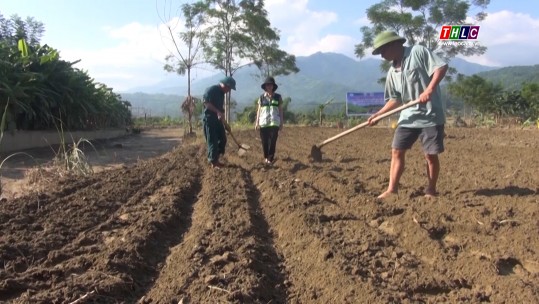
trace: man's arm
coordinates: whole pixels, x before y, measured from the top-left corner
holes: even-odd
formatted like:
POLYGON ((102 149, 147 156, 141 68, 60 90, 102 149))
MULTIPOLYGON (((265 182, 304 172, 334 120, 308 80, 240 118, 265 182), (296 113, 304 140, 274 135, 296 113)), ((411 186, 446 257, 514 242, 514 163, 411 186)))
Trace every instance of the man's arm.
POLYGON ((222 112, 216 108, 213 104, 207 101, 205 101, 204 104, 205 107, 211 111, 216 113, 219 120, 222 120, 223 115, 224 116, 222 112))
POLYGON ((383 108, 382 108, 374 114, 369 117, 368 120, 369 125, 371 126, 376 124, 376 122, 373 122, 373 119, 383 114, 396 108, 400 106, 400 102, 395 99, 391 99, 387 101, 383 108))
POLYGON ((420 94, 419 99, 421 103, 425 103, 431 100, 431 96, 438 85, 441 82, 445 75, 448 69, 448 65, 447 64, 445 65, 440 67, 435 70, 434 71, 432 78, 427 88, 420 94))

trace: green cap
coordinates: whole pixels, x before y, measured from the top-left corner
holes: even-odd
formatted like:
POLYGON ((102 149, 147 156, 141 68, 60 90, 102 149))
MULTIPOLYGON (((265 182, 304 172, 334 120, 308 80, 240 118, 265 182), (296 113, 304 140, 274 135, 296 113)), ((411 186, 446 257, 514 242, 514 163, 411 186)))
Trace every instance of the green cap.
POLYGON ((380 48, 385 45, 391 42, 396 41, 402 41, 403 44, 406 40, 407 39, 400 36, 395 32, 391 31, 387 31, 379 34, 375 37, 373 45, 374 49, 372 53, 373 55, 377 55, 380 54, 380 48))
POLYGON ((234 90, 236 90, 236 82, 232 77, 228 76, 220 80, 220 84, 221 83, 225 85, 234 90))

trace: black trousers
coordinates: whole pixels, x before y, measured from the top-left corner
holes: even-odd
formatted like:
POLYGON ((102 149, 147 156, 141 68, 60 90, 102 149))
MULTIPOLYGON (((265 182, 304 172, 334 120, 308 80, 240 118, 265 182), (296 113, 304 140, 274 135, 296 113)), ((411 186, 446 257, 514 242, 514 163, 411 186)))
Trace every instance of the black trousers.
POLYGON ((273 161, 274 159, 276 147, 277 138, 278 138, 279 127, 262 127, 264 128, 260 128, 260 134, 264 156, 264 158, 273 161))

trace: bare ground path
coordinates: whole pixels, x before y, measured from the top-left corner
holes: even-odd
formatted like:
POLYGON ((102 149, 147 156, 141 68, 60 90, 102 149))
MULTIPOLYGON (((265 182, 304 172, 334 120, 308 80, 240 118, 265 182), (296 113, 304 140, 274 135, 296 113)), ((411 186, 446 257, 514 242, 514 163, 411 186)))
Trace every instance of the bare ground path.
MULTIPOLYGON (((184 130, 177 128, 146 129, 139 134, 133 134, 109 140, 93 141, 91 145, 84 141, 78 146, 83 150, 88 162, 93 168, 94 172, 117 168, 135 163, 140 160, 156 157, 170 151, 181 143, 181 136, 184 130)), ((28 182, 29 178, 29 170, 37 166, 50 167, 53 160, 61 151, 61 146, 52 146, 50 147, 29 149, 22 151, 0 155, 0 160, 6 160, 0 169, 2 188, 2 197, 9 198, 17 197, 29 192, 31 187, 28 182)))

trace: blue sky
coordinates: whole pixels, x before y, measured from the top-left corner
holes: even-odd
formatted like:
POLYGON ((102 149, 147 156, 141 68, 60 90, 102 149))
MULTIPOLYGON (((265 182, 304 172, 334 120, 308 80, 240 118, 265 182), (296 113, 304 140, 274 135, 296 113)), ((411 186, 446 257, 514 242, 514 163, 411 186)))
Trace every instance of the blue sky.
MULTIPOLYGON (((6 19, 15 13, 23 18, 32 17, 44 23, 46 32, 41 42, 60 51, 62 59, 69 61, 82 60, 75 66, 85 70, 97 81, 104 83, 118 91, 154 84, 167 78, 178 77, 165 72, 162 68, 168 51, 166 40, 163 36, 163 21, 159 15, 167 3, 177 7, 186 1, 168 0, 0 0, 0 12, 6 19)), ((379 1, 367 0, 355 1, 343 0, 265 0, 272 26, 278 28, 281 34, 281 47, 286 51, 297 56, 306 56, 320 51, 341 53, 354 58, 354 45, 361 41, 360 27, 369 23, 365 13, 367 8, 379 1)), ((472 62, 493 66, 530 65, 539 64, 539 41, 536 37, 539 30, 539 0, 492 0, 487 10, 489 15, 480 25, 479 42, 489 48, 485 55, 465 58, 472 62)), ((211 71, 198 69, 193 77, 206 77, 211 71)))

